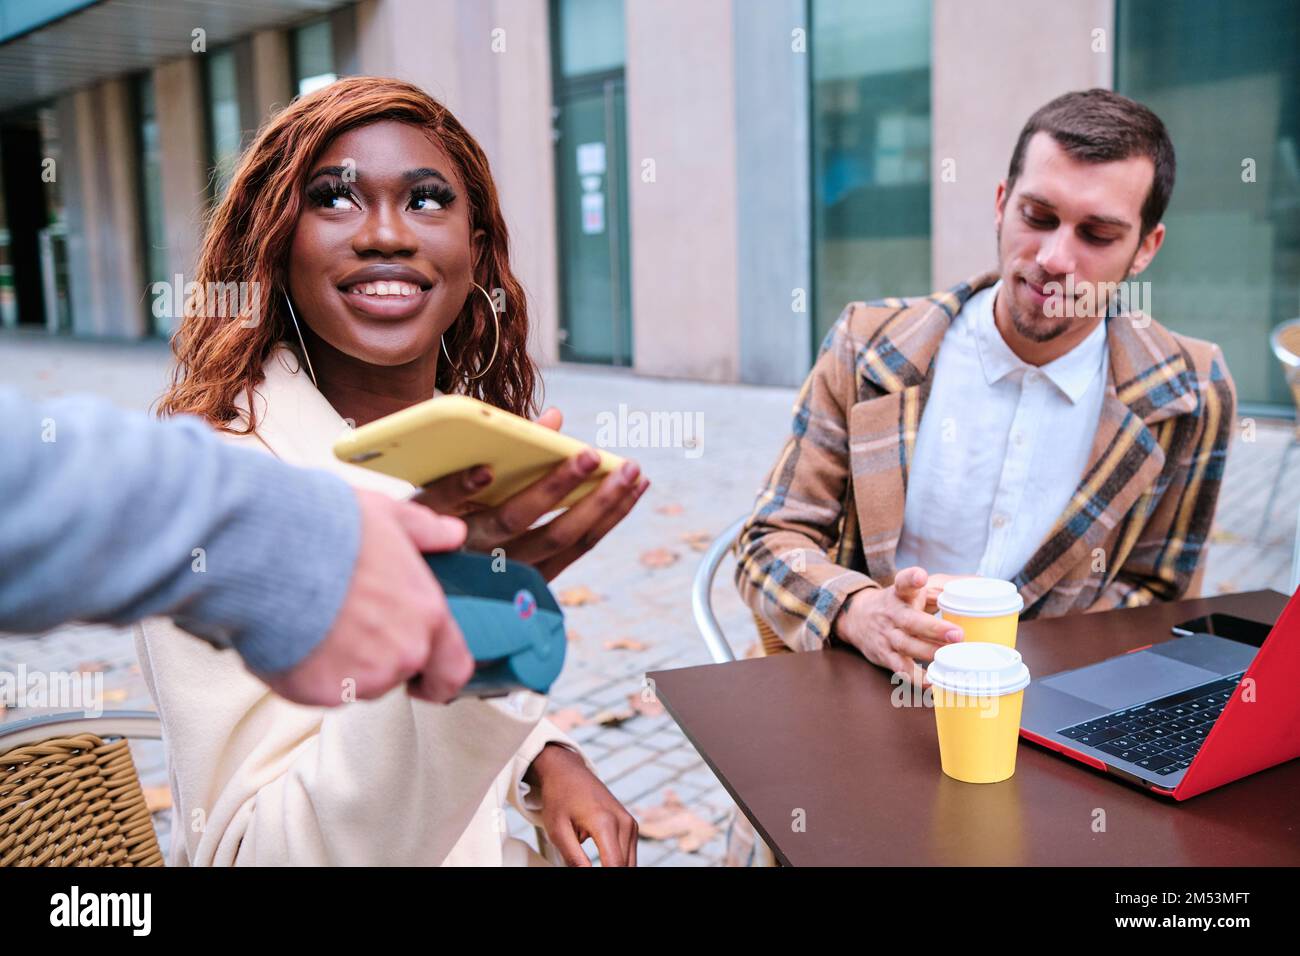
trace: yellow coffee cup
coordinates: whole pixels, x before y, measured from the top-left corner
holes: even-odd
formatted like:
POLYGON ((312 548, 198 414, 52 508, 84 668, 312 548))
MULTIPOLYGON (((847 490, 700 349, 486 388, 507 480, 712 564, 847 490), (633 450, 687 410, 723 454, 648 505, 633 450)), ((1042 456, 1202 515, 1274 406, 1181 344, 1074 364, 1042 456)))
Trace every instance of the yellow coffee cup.
POLYGON ((1023 691, 1030 681, 1030 675, 1018 651, 1001 644, 964 641, 938 648, 927 671, 936 718, 941 764, 944 773, 957 780, 969 783, 993 783, 1008 779, 1014 774, 1019 732, 1023 691))
POLYGON ((957 578, 947 583, 937 599, 940 619, 961 627, 966 642, 986 642, 1015 647, 1018 616, 1025 603, 1012 581, 982 577, 957 578))

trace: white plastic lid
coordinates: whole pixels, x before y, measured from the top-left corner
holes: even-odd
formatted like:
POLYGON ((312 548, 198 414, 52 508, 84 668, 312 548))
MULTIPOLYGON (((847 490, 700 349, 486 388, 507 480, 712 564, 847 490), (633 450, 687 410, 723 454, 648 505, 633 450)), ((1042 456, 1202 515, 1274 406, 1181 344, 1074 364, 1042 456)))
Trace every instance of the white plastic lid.
POLYGON ((1018 613, 1023 609, 1024 601, 1013 583, 1005 580, 982 577, 958 578, 947 583, 937 600, 940 609, 952 613, 978 617, 987 616, 999 616, 1010 613, 1018 613))
POLYGON ((960 642, 942 646, 935 652, 934 659, 926 671, 931 683, 944 690, 977 696, 996 696, 1013 693, 1022 689, 1030 683, 1030 673, 1019 652, 1003 645, 983 642, 960 642))

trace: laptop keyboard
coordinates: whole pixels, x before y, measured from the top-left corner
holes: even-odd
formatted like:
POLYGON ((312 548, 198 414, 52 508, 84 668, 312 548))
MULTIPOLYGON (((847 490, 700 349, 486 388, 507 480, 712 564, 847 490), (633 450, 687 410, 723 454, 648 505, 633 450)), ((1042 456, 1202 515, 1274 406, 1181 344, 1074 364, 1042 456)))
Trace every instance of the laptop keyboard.
POLYGON ((1061 735, 1142 767, 1162 777, 1188 767, 1245 672, 1202 685, 1135 707, 1128 708, 1059 730, 1061 735))

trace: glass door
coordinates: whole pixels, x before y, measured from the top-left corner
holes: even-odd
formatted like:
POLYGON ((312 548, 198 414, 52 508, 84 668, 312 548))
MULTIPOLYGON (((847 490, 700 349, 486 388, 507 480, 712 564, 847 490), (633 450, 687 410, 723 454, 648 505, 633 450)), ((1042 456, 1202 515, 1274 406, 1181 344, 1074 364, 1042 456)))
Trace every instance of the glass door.
POLYGON ((559 215, 562 312, 560 334, 560 353, 562 360, 627 366, 632 361, 631 336, 624 88, 620 70, 614 74, 564 82, 557 99, 556 160, 559 215))

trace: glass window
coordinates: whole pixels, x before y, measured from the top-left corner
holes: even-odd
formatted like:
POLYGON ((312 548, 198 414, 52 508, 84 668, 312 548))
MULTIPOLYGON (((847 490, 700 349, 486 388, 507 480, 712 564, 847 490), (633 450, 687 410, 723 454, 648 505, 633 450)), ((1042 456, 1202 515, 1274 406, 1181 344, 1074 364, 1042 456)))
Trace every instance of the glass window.
POLYGON ((1290 403, 1289 392, 1267 342, 1272 326, 1300 314, 1300 57, 1300 23, 1293 0, 1267 0, 1245 5, 1209 0, 1170 4, 1155 0, 1117 0, 1116 89, 1152 108, 1168 126, 1177 154, 1177 180, 1166 217, 1167 235, 1160 253, 1141 278, 1151 282, 1152 315, 1173 330, 1216 342, 1222 347, 1242 402, 1290 403))
POLYGON ((811 0, 813 202, 814 346, 818 345, 844 306, 852 300, 929 293, 930 287, 930 4, 906 0, 879 0, 868 5, 854 0, 811 0))
POLYGON ((235 50, 226 48, 210 53, 207 59, 207 83, 210 160, 213 170, 214 196, 219 197, 224 195, 240 155, 242 131, 235 50))
POLYGON ((620 69, 625 66, 624 0, 557 0, 555 13, 559 27, 559 75, 568 78, 620 69))
MULTIPOLYGON (((146 289, 151 288, 154 282, 168 281, 167 270, 167 247, 163 212, 161 154, 153 77, 149 72, 136 77, 134 84, 138 123, 139 155, 138 167, 146 289)), ((154 318, 152 306, 149 311, 149 318, 155 334, 167 336, 173 331, 171 317, 154 318)))
POLYGON ((304 95, 337 80, 334 63, 332 30, 330 20, 324 18, 293 30, 293 55, 296 95, 304 95))

